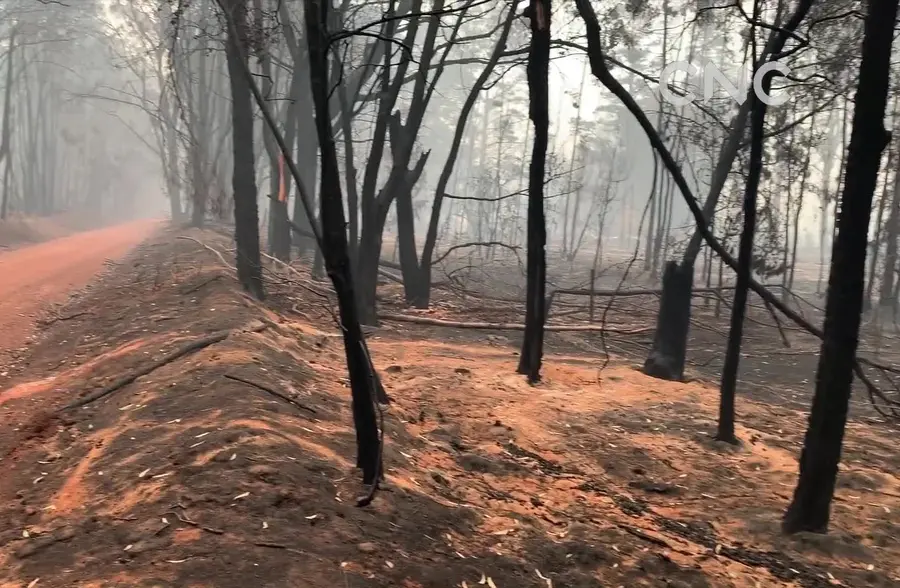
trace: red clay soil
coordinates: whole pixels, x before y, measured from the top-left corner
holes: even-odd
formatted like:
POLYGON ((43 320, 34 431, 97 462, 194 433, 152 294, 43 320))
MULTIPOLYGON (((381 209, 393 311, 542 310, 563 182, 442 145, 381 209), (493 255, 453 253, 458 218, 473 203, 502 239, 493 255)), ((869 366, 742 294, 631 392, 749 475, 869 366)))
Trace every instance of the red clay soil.
MULTIPOLYGON (((713 442, 716 391, 699 383, 666 383, 643 376, 619 359, 600 372, 598 355, 565 350, 550 336, 543 383, 532 388, 515 371, 517 349, 510 335, 386 324, 370 335, 372 355, 394 402, 384 411, 386 486, 367 509, 353 505, 363 490, 354 463, 354 442, 341 338, 332 320, 333 302, 310 291, 308 273, 285 274, 267 266, 269 297, 264 306, 246 298, 212 253, 169 232, 137 249, 87 293, 61 311, 72 320, 58 320, 42 328, 27 359, 28 369, 0 379, 0 388, 16 396, 0 408, 0 588, 88 587, 591 588, 761 588, 894 587, 900 583, 900 484, 896 429, 856 422, 849 426, 830 536, 782 537, 777 525, 795 483, 805 414, 790 407, 741 399, 738 433, 745 443, 738 449, 713 442), (228 338, 156 369, 109 396, 73 411, 62 406, 158 361, 186 343, 223 330, 234 331, 228 338)), ((231 241, 210 232, 188 233, 223 252, 231 241)), ((449 309, 436 304, 435 315, 446 319, 449 309)))
POLYGON ((108 262, 117 260, 160 227, 159 221, 143 220, 99 230, 85 232, 6 252, 0 253, 0 343, 0 354, 22 346, 32 332, 37 315, 50 304, 63 302, 72 291, 84 287, 108 262))

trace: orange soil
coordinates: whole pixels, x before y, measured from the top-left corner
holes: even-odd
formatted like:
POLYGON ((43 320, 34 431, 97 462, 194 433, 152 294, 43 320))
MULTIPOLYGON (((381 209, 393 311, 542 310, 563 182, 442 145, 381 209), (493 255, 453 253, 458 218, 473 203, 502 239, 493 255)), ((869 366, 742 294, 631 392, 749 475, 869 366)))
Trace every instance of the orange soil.
POLYGON ((22 346, 33 331, 35 317, 47 304, 64 301, 70 292, 83 287, 102 269, 107 261, 118 259, 160 227, 158 220, 143 220, 109 228, 77 234, 0 254, 0 314, 0 352, 22 346))

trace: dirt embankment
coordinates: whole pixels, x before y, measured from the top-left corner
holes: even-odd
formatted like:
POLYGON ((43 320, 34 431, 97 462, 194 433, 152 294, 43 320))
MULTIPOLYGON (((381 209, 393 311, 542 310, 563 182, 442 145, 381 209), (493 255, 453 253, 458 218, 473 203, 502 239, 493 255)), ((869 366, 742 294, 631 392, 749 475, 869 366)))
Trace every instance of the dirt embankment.
MULTIPOLYGON (((515 373, 516 348, 504 335, 453 332, 440 328, 383 325, 371 338, 372 353, 395 403, 385 413, 387 484, 372 506, 361 510, 353 505, 360 493, 341 345, 327 300, 293 283, 295 274, 271 274, 271 296, 265 308, 245 298, 211 253, 170 232, 144 246, 88 293, 65 309, 66 314, 89 313, 49 325, 32 351, 28 368, 0 379, 0 454, 4 473, 0 484, 0 586, 196 586, 276 586, 569 588, 596 587, 896 586, 900 579, 898 455, 888 430, 851 425, 831 536, 781 538, 777 524, 793 486, 804 415, 782 406, 743 403, 740 411, 742 449, 725 448, 709 440, 715 413, 715 392, 698 384, 671 384, 649 379, 620 363, 598 373, 596 356, 550 354, 544 384, 531 388, 515 373), (83 407, 60 412, 60 407, 101 390, 197 339, 228 330, 231 336, 176 360, 83 407)), ((195 232, 189 235, 225 251, 229 242, 216 234, 195 232)))

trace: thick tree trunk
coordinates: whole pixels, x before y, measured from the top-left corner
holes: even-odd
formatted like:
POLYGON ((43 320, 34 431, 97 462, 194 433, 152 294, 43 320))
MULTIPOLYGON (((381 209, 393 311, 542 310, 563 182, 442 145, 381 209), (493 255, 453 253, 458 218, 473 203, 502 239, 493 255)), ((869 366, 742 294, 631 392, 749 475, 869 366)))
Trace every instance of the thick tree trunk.
POLYGON ((226 58, 228 67, 232 99, 233 153, 233 171, 232 184, 234 204, 236 255, 236 262, 238 277, 243 289, 258 299, 265 298, 261 272, 257 191, 255 176, 253 141, 254 118, 250 90, 243 69, 249 65, 241 61, 246 59, 247 19, 247 8, 245 0, 223 0, 223 8, 229 12, 235 25, 229 31, 226 47, 226 58))
MULTIPOLYGON (((262 133, 264 146, 268 159, 270 174, 268 206, 269 210, 269 225, 268 238, 269 254, 286 263, 290 259, 291 239, 290 227, 288 223, 287 200, 288 186, 287 188, 283 160, 271 129, 263 125, 262 133)), ((257 51, 262 77, 262 91, 265 96, 271 96, 276 83, 272 68, 272 57, 265 41, 261 40, 257 51)), ((295 124, 292 115, 296 118, 296 94, 292 91, 289 106, 283 110, 285 116, 286 140, 292 149, 294 132, 290 128, 295 124)), ((264 25, 264 17, 262 0, 253 0, 256 27, 261 31, 264 25)), ((300 76, 296 70, 292 76, 291 91, 295 86, 295 80, 300 76)))
POLYGON ((524 334, 518 372, 527 375, 529 382, 536 383, 540 380, 546 310, 545 290, 546 286, 546 230, 544 210, 544 183, 547 151, 549 138, 549 115, 548 110, 551 0, 532 0, 527 13, 531 22, 531 43, 527 67, 529 94, 530 118, 534 126, 534 140, 529 175, 526 313, 524 334))
POLYGON ((358 289, 360 320, 363 324, 372 325, 377 325, 376 305, 376 298, 378 279, 378 271, 381 253, 384 227, 387 219, 388 208, 376 206, 371 202, 363 207, 362 230, 359 246, 356 270, 356 277, 358 281, 358 289))
POLYGON ((675 261, 671 261, 666 264, 663 274, 660 306, 654 339, 650 353, 645 362, 643 370, 647 375, 668 380, 683 380, 688 333, 691 313, 691 303, 694 268, 675 261))
MULTIPOLYGON (((292 56, 293 66, 291 92, 292 102, 289 108, 294 110, 295 128, 296 136, 303 139, 296 141, 296 161, 304 186, 308 187, 310 197, 314 199, 317 176, 318 160, 318 142, 313 115, 314 106, 312 102, 308 68, 309 62, 306 46, 297 37, 285 2, 278 2, 279 16, 285 41, 292 56)), ((304 233, 311 234, 311 220, 308 216, 299 196, 294 199, 293 221, 304 233)), ((298 255, 302 256, 307 248, 313 246, 313 240, 294 231, 293 244, 298 248, 298 255)), ((291 142, 288 147, 293 151, 295 143, 291 142)))
POLYGON ((822 343, 816 381, 816 388, 799 467, 800 475, 793 499, 784 517, 783 530, 788 533, 803 531, 826 533, 830 515, 830 506, 835 487, 852 385, 863 299, 867 239, 872 203, 882 152, 890 140, 884 124, 890 73, 893 33, 897 15, 898 0, 873 0, 868 6, 851 135, 836 237, 833 243, 822 343))

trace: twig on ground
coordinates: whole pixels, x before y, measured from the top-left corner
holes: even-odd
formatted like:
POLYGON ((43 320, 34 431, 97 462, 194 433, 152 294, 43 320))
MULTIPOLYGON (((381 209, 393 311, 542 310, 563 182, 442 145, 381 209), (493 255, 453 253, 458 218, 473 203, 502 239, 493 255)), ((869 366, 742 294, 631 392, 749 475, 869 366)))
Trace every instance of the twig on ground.
POLYGON ((217 274, 198 284, 180 292, 183 295, 187 295, 195 292, 201 289, 207 285, 220 279, 224 277, 223 274, 217 274))
POLYGON ((132 383, 139 378, 148 374, 188 354, 224 340, 234 334, 243 332, 256 333, 269 327, 265 324, 260 324, 245 329, 227 330, 218 332, 213 334, 193 341, 167 354, 159 360, 140 368, 129 374, 120 378, 102 389, 70 403, 61 408, 59 412, 81 407, 106 397, 132 383))
POLYGON ((224 535, 225 531, 215 528, 205 526, 182 515, 175 511, 169 511, 163 514, 170 514, 176 517, 178 521, 195 527, 213 534, 220 535, 224 535))
POLYGON ((262 252, 261 255, 267 259, 283 267, 295 275, 299 282, 295 282, 291 281, 291 283, 296 283, 305 289, 319 296, 326 297, 333 293, 330 289, 322 288, 322 287, 311 282, 302 276, 298 270, 289 264, 275 257, 262 252))
POLYGON ((654 537, 639 529, 618 522, 616 526, 628 533, 643 540, 668 549, 674 550, 673 546, 662 538, 654 537))
POLYGON ((40 323, 42 327, 47 327, 57 322, 67 321, 84 316, 88 315, 92 315, 93 313, 86 311, 64 316, 58 315, 49 320, 41 321, 40 323))
POLYGON ((250 386, 265 392, 271 395, 281 399, 301 409, 317 414, 316 410, 299 402, 287 395, 273 389, 262 384, 233 375, 229 374, 223 375, 227 379, 239 382, 250 386))

